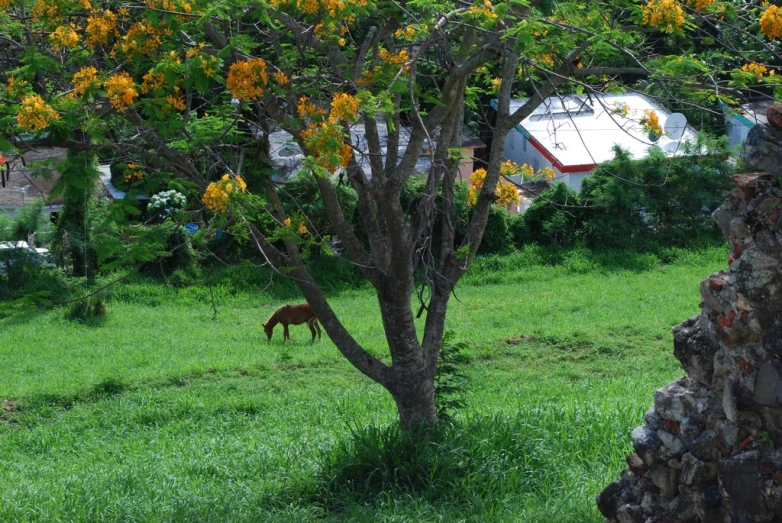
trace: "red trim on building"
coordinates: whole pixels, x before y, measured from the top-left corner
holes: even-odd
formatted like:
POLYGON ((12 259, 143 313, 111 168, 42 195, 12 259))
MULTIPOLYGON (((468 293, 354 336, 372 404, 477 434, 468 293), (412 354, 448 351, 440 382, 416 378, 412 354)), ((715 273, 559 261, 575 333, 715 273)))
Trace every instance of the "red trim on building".
POLYGON ((575 173, 577 172, 592 171, 598 166, 594 163, 590 164, 564 165, 559 161, 539 142, 530 135, 529 141, 546 159, 552 163, 554 167, 562 173, 575 173))

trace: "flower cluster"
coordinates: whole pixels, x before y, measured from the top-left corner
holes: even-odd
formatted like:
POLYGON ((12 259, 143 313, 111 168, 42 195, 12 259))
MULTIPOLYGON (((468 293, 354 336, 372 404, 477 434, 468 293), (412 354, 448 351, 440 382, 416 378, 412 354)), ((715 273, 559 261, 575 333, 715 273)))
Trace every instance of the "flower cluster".
POLYGON ((219 181, 210 183, 202 197, 202 201, 208 209, 223 212, 227 211, 230 200, 232 194, 236 193, 245 192, 247 187, 246 183, 240 175, 231 176, 230 174, 225 174, 219 181))
POLYGON ((418 32, 413 26, 408 26, 404 28, 400 28, 396 30, 395 35, 397 38, 408 41, 412 41, 416 39, 416 36, 418 32))
POLYGON ((178 86, 175 89, 175 95, 166 95, 166 105, 164 106, 163 111, 166 112, 172 108, 179 111, 184 111, 186 108, 186 103, 182 95, 178 86))
POLYGON ((623 118, 627 118, 630 112, 630 107, 626 103, 622 102, 618 102, 614 101, 612 105, 611 113, 619 116, 623 118))
POLYGON ((188 2, 184 1, 180 2, 176 2, 171 0, 146 0, 147 5, 152 8, 172 12, 191 13, 192 9, 192 5, 188 2))
POLYGON ((111 77, 103 83, 106 90, 106 94, 113 108, 119 112, 123 112, 127 110, 129 106, 133 104, 138 95, 132 78, 127 72, 122 72, 111 77))
POLYGON ((370 85, 383 79, 388 76, 393 77, 398 74, 400 65, 406 74, 410 68, 410 58, 406 50, 402 50, 396 53, 393 53, 385 49, 380 49, 378 56, 383 63, 375 66, 369 70, 365 71, 356 83, 359 85, 370 85))
POLYGON ((72 80, 74 87, 74 96, 81 97, 92 87, 97 84, 97 80, 98 70, 94 67, 86 66, 75 73, 72 80))
POLYGON ((186 53, 186 57, 190 66, 200 70, 208 79, 215 75, 215 70, 218 61, 217 57, 201 52, 204 45, 199 43, 199 46, 194 48, 189 49, 186 53))
POLYGON ((263 88, 268 82, 266 61, 259 59, 250 59, 248 60, 238 61, 231 65, 226 82, 229 90, 238 100, 252 100, 260 98, 264 92, 263 88))
POLYGON ((659 122, 658 114, 653 110, 647 109, 643 111, 643 113, 640 122, 646 132, 652 133, 658 136, 663 136, 663 130, 659 122))
MULTIPOLYGON (((326 11, 330 17, 334 18, 338 16, 342 16, 347 7, 367 7, 367 0, 357 0, 353 1, 343 0, 295 0, 295 4, 297 8, 307 14, 312 15, 318 14, 326 11)), ((271 5, 276 8, 284 8, 289 0, 271 0, 271 5)), ((343 17, 347 19, 352 17, 343 17)))
POLYGON ((302 221, 297 225, 293 225, 291 218, 286 218, 283 222, 284 227, 291 227, 291 228, 295 227, 298 232, 301 236, 308 234, 308 230, 302 219, 302 221))
MULTIPOLYGON (((758 82, 762 82, 764 75, 768 72, 768 68, 760 64, 754 63, 748 63, 743 65, 741 69, 746 72, 753 74, 758 82)), ((773 75, 774 71, 772 70, 770 74, 773 75)))
POLYGON ((59 114, 38 95, 33 95, 27 97, 22 100, 21 107, 17 115, 17 121, 20 127, 27 131, 39 131, 48 127, 51 122, 60 118, 59 114))
POLYGON ((669 34, 673 33, 682 29, 685 21, 682 7, 674 0, 650 0, 643 8, 643 23, 669 34))
POLYGON ((771 40, 782 38, 782 9, 775 5, 770 5, 762 15, 760 19, 760 30, 765 36, 771 40))
POLYGON ((163 73, 155 72, 151 69, 142 77, 141 92, 145 94, 151 92, 161 89, 165 84, 165 76, 163 73))
POLYGON ((7 95, 12 99, 20 99, 25 96, 28 91, 29 91, 30 85, 26 80, 21 79, 17 79, 13 76, 10 76, 7 82, 5 89, 7 95))
POLYGON ((714 0, 685 0, 685 3, 691 7, 697 10, 701 10, 705 7, 714 3, 714 0))
POLYGON ((116 15, 112 12, 108 10, 101 11, 93 11, 87 19, 87 24, 85 30, 86 42, 88 48, 92 49, 99 45, 107 45, 110 36, 115 33, 117 25, 116 15))
POLYGON ((175 190, 169 190, 158 193, 152 196, 149 203, 148 208, 166 217, 174 213, 185 209, 187 202, 186 197, 181 193, 175 190))
POLYGON ((75 48, 79 40, 79 36, 76 32, 74 23, 67 25, 62 25, 56 28, 49 36, 52 41, 52 50, 56 53, 60 51, 62 47, 65 47, 71 49, 75 48))
POLYGON ((127 32, 119 43, 119 49, 126 55, 131 57, 136 56, 150 56, 154 54, 162 44, 161 32, 149 23, 138 22, 130 27, 127 32))
POLYGON ((283 86, 287 85, 289 82, 289 80, 287 76, 284 72, 280 71, 273 73, 272 77, 278 85, 283 86))
POLYGON ((536 173, 533 167, 526 163, 519 165, 510 160, 507 160, 501 164, 500 170, 500 174, 507 178, 515 175, 519 175, 524 180, 530 181, 543 179, 547 182, 550 183, 555 176, 555 171, 550 167, 539 168, 536 173))
POLYGON ((308 128, 301 133, 303 144, 311 151, 315 153, 315 162, 317 166, 322 168, 332 174, 341 166, 346 168, 352 156, 352 147, 345 143, 340 128, 329 122, 324 121, 319 124, 310 124, 308 128))
POLYGON ((133 184, 135 182, 139 182, 143 180, 146 174, 141 169, 137 169, 137 164, 133 163, 127 163, 128 170, 124 173, 124 181, 129 184, 133 184))
POLYGON ((474 5, 470 7, 468 12, 472 16, 476 18, 480 18, 486 21, 491 21, 498 18, 497 14, 494 12, 492 4, 490 0, 482 0, 479 5, 474 5))
POLYGON ((306 96, 302 96, 299 100, 297 111, 302 118, 317 119, 325 115, 327 113, 323 108, 319 107, 306 96))
POLYGON ((351 121, 356 121, 360 103, 358 98, 346 93, 334 93, 329 116, 329 121, 333 123, 337 123, 342 120, 351 121))
MULTIPOLYGON (((517 203, 522 200, 516 187, 513 183, 506 181, 499 181, 495 189, 496 203, 503 206, 507 206, 513 203, 517 203)), ((468 205, 473 207, 477 202, 478 196, 483 187, 487 171, 483 168, 479 168, 472 173, 470 177, 470 186, 468 190, 467 201, 468 205)))

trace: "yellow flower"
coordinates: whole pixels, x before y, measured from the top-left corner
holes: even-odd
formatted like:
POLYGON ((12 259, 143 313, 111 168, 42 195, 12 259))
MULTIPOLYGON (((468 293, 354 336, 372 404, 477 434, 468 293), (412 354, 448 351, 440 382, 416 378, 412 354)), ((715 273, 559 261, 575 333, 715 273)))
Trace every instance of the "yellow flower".
POLYGON ((87 47, 91 49, 98 45, 106 45, 110 36, 115 33, 117 22, 115 13, 105 9, 103 12, 93 11, 87 19, 87 24, 85 31, 87 47))
POLYGON ((643 23, 669 34, 681 30, 685 22, 683 8, 674 0, 650 0, 643 8, 643 23))
POLYGON ((74 95, 78 97, 82 96, 93 86, 97 83, 97 76, 98 72, 95 67, 87 66, 82 68, 74 74, 72 81, 74 88, 74 95))
POLYGON ((260 98, 264 92, 263 88, 268 82, 266 62, 261 59, 248 59, 250 60, 238 61, 231 65, 226 82, 229 91, 239 100, 252 100, 260 98))
POLYGON ((277 84, 281 85, 279 86, 284 86, 288 84, 289 80, 287 76, 284 72, 280 71, 273 73, 273 77, 277 84))
POLYGON ((307 234, 308 232, 307 227, 303 224, 305 223, 301 223, 298 228, 299 233, 302 235, 307 234))
POLYGON ((52 50, 56 53, 60 51, 63 46, 71 49, 75 48, 79 41, 79 37, 75 30, 75 24, 70 24, 68 25, 62 25, 56 28, 49 36, 52 41, 52 50))
POLYGON ((760 26, 761 32, 771 40, 774 40, 782 37, 782 11, 777 5, 770 5, 760 18, 760 26))
POLYGON ((331 105, 331 111, 329 117, 329 122, 336 123, 341 120, 349 120, 354 121, 356 120, 359 107, 359 99, 346 93, 334 93, 331 105))
POLYGON ((114 109, 118 112, 125 112, 134 102, 138 95, 132 78, 127 72, 122 72, 111 77, 104 82, 107 98, 114 109))
POLYGON ((20 127, 27 131, 39 131, 48 127, 52 121, 60 119, 59 114, 38 95, 34 95, 23 98, 20 109, 17 115, 17 121, 20 127))
POLYGON ((663 135, 663 130, 659 122, 657 114, 654 110, 648 109, 643 111, 643 115, 640 122, 646 131, 661 136, 663 135))
POLYGON ((286 226, 290 226, 291 224, 291 220, 290 218, 286 218, 283 223, 286 226))
POLYGON ((755 75, 757 81, 760 82, 762 81, 763 77, 768 71, 767 67, 760 64, 754 63, 748 63, 741 67, 743 71, 751 73, 755 75))

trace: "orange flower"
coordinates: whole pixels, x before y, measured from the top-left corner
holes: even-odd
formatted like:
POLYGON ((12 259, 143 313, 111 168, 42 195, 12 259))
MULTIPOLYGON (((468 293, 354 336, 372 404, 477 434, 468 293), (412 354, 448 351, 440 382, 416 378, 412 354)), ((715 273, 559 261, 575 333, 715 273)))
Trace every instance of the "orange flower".
POLYGON ((264 92, 262 86, 267 85, 268 79, 266 70, 267 66, 265 61, 261 59, 248 59, 250 60, 238 61, 231 65, 226 82, 229 90, 238 100, 252 100, 260 98, 264 92))
POLYGON ((129 106, 133 104, 138 95, 132 78, 127 72, 123 72, 109 78, 104 84, 107 97, 113 108, 118 112, 123 112, 127 110, 129 106))

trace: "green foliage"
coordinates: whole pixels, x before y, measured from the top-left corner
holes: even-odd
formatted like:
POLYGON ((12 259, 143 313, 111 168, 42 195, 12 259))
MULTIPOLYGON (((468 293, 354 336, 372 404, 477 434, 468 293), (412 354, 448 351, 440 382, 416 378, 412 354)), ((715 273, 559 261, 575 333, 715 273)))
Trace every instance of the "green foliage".
POLYGON ((553 245, 557 246, 574 245, 578 239, 582 228, 583 212, 579 209, 580 199, 578 194, 563 183, 557 183, 550 189, 543 191, 523 214, 522 223, 516 226, 515 238, 531 240, 544 245, 553 245))
POLYGON ((465 372, 465 368, 469 361, 464 352, 468 347, 466 343, 455 341, 455 335, 453 331, 447 331, 444 335, 438 359, 437 370, 435 376, 435 399, 438 419, 442 422, 448 422, 454 419, 455 414, 466 407, 465 397, 469 380, 465 372))
POLYGON ((632 159, 627 152, 617 148, 614 159, 601 165, 584 181, 579 195, 563 184, 557 184, 542 193, 522 216, 511 222, 512 235, 518 246, 530 241, 550 246, 574 246, 583 243, 596 250, 622 250, 659 251, 673 247, 695 247, 701 244, 721 242, 721 237, 710 215, 721 204, 724 192, 730 189, 734 166, 726 160, 727 154, 724 141, 709 141, 702 138, 692 151, 684 144, 681 156, 670 158, 657 148, 652 149, 648 157, 640 160, 632 159))
POLYGON ((513 248, 511 240, 511 234, 508 225, 511 216, 507 209, 493 204, 490 209, 485 230, 483 236, 478 252, 481 254, 498 253, 502 254, 510 252, 513 248))
POLYGON ((60 180, 52 192, 53 195, 62 195, 63 205, 56 227, 54 245, 67 250, 74 274, 78 276, 93 276, 97 267, 97 249, 92 239, 92 221, 95 204, 94 198, 99 171, 95 168, 95 159, 93 154, 84 151, 78 152, 69 150, 66 160, 59 164, 60 180))
POLYGON ((584 221, 584 233, 589 245, 596 248, 632 248, 649 249, 656 245, 672 246, 693 246, 699 241, 720 238, 710 214, 722 203, 722 194, 731 188, 732 167, 725 159, 727 155, 723 143, 700 143, 695 147, 702 148, 702 154, 686 155, 673 159, 666 157, 662 151, 654 148, 646 159, 632 160, 627 153, 617 149, 615 159, 600 166, 593 175, 583 181, 581 198, 584 205, 594 207, 584 221))
POLYGON ((40 232, 46 226, 46 217, 43 212, 44 201, 41 199, 37 199, 32 202, 19 209, 13 224, 11 235, 15 240, 26 241, 30 235, 40 232))
POLYGON ((107 315, 107 307, 104 299, 100 296, 91 296, 79 299, 70 306, 66 314, 66 319, 90 323, 100 322, 107 315))

